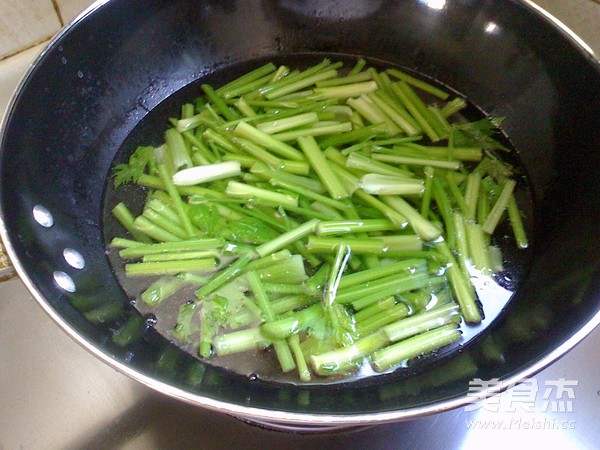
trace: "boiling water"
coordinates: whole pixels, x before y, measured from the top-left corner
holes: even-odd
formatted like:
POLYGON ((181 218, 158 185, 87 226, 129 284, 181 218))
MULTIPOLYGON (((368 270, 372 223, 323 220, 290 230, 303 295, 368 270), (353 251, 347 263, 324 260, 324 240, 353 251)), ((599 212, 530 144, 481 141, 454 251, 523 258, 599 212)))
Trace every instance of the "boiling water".
MULTIPOLYGON (((504 270, 492 276, 475 276, 472 280, 483 307, 484 320, 476 326, 461 324, 462 338, 460 342, 439 351, 444 355, 458 351, 482 333, 502 312, 510 300, 527 268, 530 251, 516 248, 508 221, 504 221, 498 226, 492 241, 502 250, 504 270)), ((128 137, 115 157, 114 165, 126 161, 138 145, 160 145, 163 141, 163 134, 168 126, 168 118, 179 116, 181 104, 192 101, 201 93, 200 84, 207 83, 217 87, 268 61, 253 61, 222 71, 218 71, 184 88, 161 103, 142 120, 128 137)), ((150 309, 143 301, 138 300, 140 295, 156 277, 125 278, 124 265, 117 252, 107 246, 107 254, 117 278, 124 290, 141 314, 148 317, 148 321, 168 340, 173 340, 172 331, 175 326, 180 305, 195 298, 194 293, 197 287, 190 286, 157 306, 150 309)), ((273 381, 297 383, 297 374, 293 372, 287 375, 281 373, 276 359, 271 349, 249 352, 223 357, 211 358, 207 363, 222 367, 252 377, 273 381)), ((115 191, 112 180, 107 180, 105 190, 104 213, 104 236, 107 244, 116 236, 125 235, 109 211, 122 200, 136 215, 140 213, 147 194, 138 186, 125 185, 115 191)), ((523 214, 525 229, 531 242, 533 223, 533 205, 525 171, 519 162, 515 151, 502 156, 513 166, 518 176, 515 194, 519 207, 523 214)), ((290 59, 273 59, 269 61, 295 67, 308 66, 320 62, 324 57, 320 55, 304 55, 290 59)), ((376 375, 365 363, 352 377, 317 378, 314 382, 336 382, 376 375)), ((477 120, 486 117, 475 105, 470 104, 463 114, 469 120, 477 120)), ((435 354, 411 362, 411 364, 430 364, 436 359, 435 354)), ((180 345, 180 348, 196 356, 197 344, 180 345)), ((351 67, 357 58, 349 58, 345 65, 351 67)), ((501 143, 510 148, 509 140, 505 136, 501 143)), ((371 64, 376 67, 394 67, 390 65, 371 64)), ((331 60, 340 60, 339 54, 331 60)), ((441 86, 447 91, 453 92, 446 86, 441 86)))

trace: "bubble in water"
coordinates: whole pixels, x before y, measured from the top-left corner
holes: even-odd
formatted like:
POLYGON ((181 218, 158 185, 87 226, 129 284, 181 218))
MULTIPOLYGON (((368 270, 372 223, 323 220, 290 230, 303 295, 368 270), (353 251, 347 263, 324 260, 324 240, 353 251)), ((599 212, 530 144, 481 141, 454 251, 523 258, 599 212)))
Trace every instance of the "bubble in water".
POLYGON ((52 227, 54 223, 53 217, 49 210, 44 207, 40 205, 35 205, 33 209, 33 216, 36 221, 41 225, 47 228, 52 227))
POLYGON ((61 56, 61 61, 63 65, 66 65, 67 63, 67 58, 63 56, 62 58, 61 56))
POLYGON ((250 373, 252 374, 248 375, 248 379, 251 381, 255 381, 259 379, 258 375, 254 373, 250 373))
POLYGON ((147 326, 151 327, 157 324, 157 319, 155 315, 154 314, 150 314, 145 318, 145 322, 147 326))
POLYGON ((81 79, 84 77, 84 73, 80 70, 78 70, 77 73, 77 77, 81 79))

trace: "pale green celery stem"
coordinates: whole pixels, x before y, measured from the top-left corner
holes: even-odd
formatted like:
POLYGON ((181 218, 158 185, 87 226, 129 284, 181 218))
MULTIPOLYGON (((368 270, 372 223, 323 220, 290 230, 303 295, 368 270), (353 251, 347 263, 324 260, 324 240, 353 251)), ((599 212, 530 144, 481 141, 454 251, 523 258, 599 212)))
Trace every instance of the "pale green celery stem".
POLYGON ((270 135, 306 125, 312 124, 318 122, 318 115, 314 112, 308 112, 293 116, 282 118, 278 118, 265 122, 260 122, 255 125, 257 129, 270 135))
POLYGON ((421 206, 420 213, 424 218, 428 218, 430 209, 430 205, 432 196, 432 184, 434 173, 434 169, 429 166, 424 168, 425 181, 424 184, 424 192, 421 199, 421 206))
POLYGON ((297 199, 289 195, 284 194, 260 188, 246 184, 233 181, 229 181, 226 188, 225 193, 231 196, 248 200, 249 199, 260 199, 272 203, 286 206, 297 207, 298 205, 297 199))
POLYGON ((400 164, 427 166, 454 170, 458 170, 463 166, 459 160, 439 160, 416 157, 399 156, 397 155, 373 153, 371 157, 375 160, 400 164))
POLYGON ((135 228, 133 216, 125 204, 121 202, 115 206, 112 210, 113 215, 126 230, 130 232, 134 239, 143 243, 147 243, 151 242, 146 235, 135 228))
POLYGON ((444 222, 446 231, 445 238, 448 246, 453 249, 456 247, 456 232, 452 215, 452 208, 451 206, 445 190, 440 180, 434 177, 432 181, 432 192, 440 213, 444 222))
POLYGON ((244 116, 250 118, 255 117, 258 115, 257 114, 254 110, 246 101, 243 97, 238 98, 234 104, 234 105, 244 116))
POLYGON ((353 68, 352 68, 348 74, 348 76, 352 76, 361 72, 366 65, 366 61, 364 58, 360 57, 357 61, 353 68))
POLYGON ((378 351, 374 352, 372 356, 372 364, 375 370, 379 372, 385 371, 401 363, 405 360, 437 350, 445 346, 460 340, 461 334, 455 325, 446 325, 446 326, 427 332, 397 343, 378 351))
POLYGON ((163 253, 147 255, 143 256, 142 261, 145 262, 170 261, 181 260, 199 259, 206 258, 216 258, 220 256, 219 252, 215 250, 203 250, 199 251, 190 251, 167 253, 163 253))
POLYGON ((273 100, 282 97, 291 93, 299 91, 314 84, 319 81, 335 78, 338 74, 336 69, 330 69, 313 75, 294 82, 291 84, 271 90, 265 94, 266 99, 273 100))
POLYGON ((358 332, 362 335, 368 334, 376 331, 387 325, 388 325, 407 316, 409 312, 409 310, 407 306, 401 303, 399 303, 384 311, 378 313, 360 322, 358 322, 356 327, 358 332))
POLYGON ((509 201, 507 209, 509 218, 517 246, 522 249, 527 248, 529 244, 524 227, 522 219, 521 214, 517 205, 516 200, 513 193, 509 201))
MULTIPOLYGON (((270 302, 258 275, 255 271, 251 271, 246 274, 246 277, 250 287, 255 297, 257 303, 263 314, 265 321, 269 322, 275 320, 275 315, 270 304, 270 302)), ((289 347, 285 341, 281 340, 282 341, 274 341, 273 346, 282 370, 285 373, 297 368, 289 347)))
POLYGON ((287 339, 288 344, 293 354, 298 370, 298 374, 301 381, 306 382, 311 381, 311 373, 309 369, 302 350, 300 346, 300 341, 298 335, 294 334, 287 339))
POLYGON ((222 97, 214 91, 214 90, 210 85, 206 84, 202 84, 201 88, 205 94, 209 102, 211 102, 215 107, 227 120, 231 121, 235 120, 239 118, 235 111, 230 108, 222 97))
MULTIPOLYGON (((116 237, 111 240, 110 246, 114 248, 122 248, 120 249, 128 248, 137 247, 145 245, 145 243, 139 241, 117 237, 116 237)), ((144 235, 144 238, 147 239, 147 236, 144 235)), ((151 242, 148 238, 147 242, 151 242)))
POLYGON ((341 279, 339 287, 344 289, 370 281, 396 274, 409 271, 413 271, 420 267, 424 269, 426 262, 424 259, 405 259, 407 260, 400 261, 386 265, 382 265, 377 267, 346 275, 341 279))
POLYGON ((447 118, 448 117, 463 109, 467 106, 466 102, 460 98, 455 98, 444 105, 440 111, 443 116, 447 118))
POLYGON ((452 172, 446 172, 446 182, 451 194, 453 197, 456 203, 459 207, 462 213, 466 216, 470 214, 469 208, 459 188, 454 179, 452 172))
POLYGON ((424 184, 422 180, 402 178, 395 176, 385 175, 373 173, 363 175, 360 180, 360 186, 366 193, 377 195, 422 195, 424 190, 424 184))
POLYGON ((153 239, 157 241, 164 242, 170 242, 181 241, 181 238, 178 237, 158 226, 146 218, 142 216, 138 216, 134 221, 134 225, 135 229, 153 239))
POLYGON ((389 219, 362 219, 360 220, 345 220, 323 221, 318 224, 316 231, 317 236, 321 237, 326 236, 353 233, 381 231, 390 231, 398 229, 389 219))
POLYGON ((405 130, 409 136, 415 136, 423 131, 422 129, 416 120, 411 115, 407 109, 403 105, 394 92, 390 83, 388 86, 388 91, 378 91, 376 95, 382 100, 398 114, 408 126, 407 130, 405 130))
POLYGON ((151 262, 131 263, 125 265, 125 272, 127 276, 138 276, 159 275, 176 274, 180 272, 189 271, 188 272, 213 270, 216 266, 216 262, 214 258, 201 258, 203 259, 169 261, 151 262))
POLYGON ((334 199, 324 195, 317 193, 291 182, 276 178, 273 178, 270 183, 274 186, 278 186, 312 200, 317 201, 342 211, 348 210, 348 204, 343 201, 334 199))
POLYGON ((149 306, 155 306, 173 295, 187 285, 186 281, 181 278, 168 276, 170 277, 162 277, 150 284, 150 286, 143 291, 140 296, 143 302, 149 306))
POLYGON ((455 323, 460 320, 459 309, 458 305, 451 303, 412 316, 383 327, 382 330, 388 337, 391 342, 403 340, 410 337, 448 324, 455 323))
POLYGON ((466 233, 469 246, 469 254, 472 260, 474 267, 486 274, 490 274, 492 271, 487 245, 481 225, 473 222, 468 222, 466 225, 466 233))
POLYGON ((165 188, 171 199, 180 218, 181 223, 185 231, 189 237, 195 236, 193 226, 185 208, 184 203, 175 185, 173 184, 172 177, 164 163, 158 162, 157 167, 161 179, 164 184, 165 188))
POLYGON ((282 249, 295 242, 311 234, 315 233, 317 225, 320 221, 317 219, 312 219, 294 229, 282 234, 273 240, 257 247, 255 251, 259 256, 263 257, 282 249))
POLYGON ((258 162, 250 167, 250 172, 262 178, 263 180, 268 181, 272 179, 277 179, 290 182, 309 190, 321 194, 326 191, 325 187, 321 183, 321 182, 312 178, 297 175, 279 170, 274 170, 262 163, 258 162))
POLYGON ((237 88, 241 86, 254 81, 262 77, 275 71, 276 67, 271 61, 249 72, 222 86, 216 90, 216 93, 222 96, 226 95, 227 91, 233 88, 237 88))
POLYGON ((214 249, 221 247, 223 243, 220 239, 214 238, 208 238, 206 239, 197 239, 184 241, 164 243, 147 244, 121 250, 119 253, 120 257, 127 259, 128 258, 137 258, 152 254, 169 253, 180 251, 182 252, 191 251, 214 249))
POLYGON ((449 97, 449 93, 446 92, 428 83, 407 74, 396 69, 388 69, 386 72, 391 75, 406 82, 423 91, 433 95, 443 100, 445 100, 449 97))
POLYGON ((298 161, 302 161, 304 158, 301 152, 287 144, 278 140, 267 134, 244 122, 240 122, 235 128, 233 132, 235 136, 245 138, 270 150, 287 159, 298 161))
POLYGON ((504 212, 507 207, 516 185, 515 180, 507 179, 504 184, 501 193, 482 226, 483 231, 491 235, 494 231, 504 212))
POLYGON ((251 328, 216 336, 213 340, 213 345, 215 352, 218 356, 223 356, 246 351, 260 349, 268 346, 272 343, 261 335, 259 328, 251 328))
POLYGON ((345 99, 351 97, 356 97, 373 92, 378 89, 376 81, 367 81, 356 83, 325 87, 319 86, 314 89, 315 97, 319 99, 328 99, 332 98, 339 99, 345 99))
MULTIPOLYGON (((432 142, 439 141, 439 136, 435 132, 426 118, 419 109, 413 102, 413 100, 407 92, 407 84, 402 85, 395 83, 391 87, 393 93, 400 99, 403 105, 410 113, 424 132, 425 132, 432 142)), ((397 83, 403 83, 402 81, 397 83)))
POLYGON ((391 97, 387 96, 387 98, 384 93, 379 92, 375 93, 369 94, 369 99, 392 121, 408 136, 414 136, 419 133, 419 129, 412 124, 410 120, 407 120, 405 116, 391 105, 390 106, 389 101, 385 101, 391 97))
POLYGON ((468 214, 464 215, 466 220, 475 220, 475 214, 477 210, 477 206, 480 189, 481 181, 481 174, 477 173, 470 173, 467 177, 465 193, 465 202, 468 208, 468 214))
POLYGON ((449 261, 446 271, 446 275, 454 293, 456 299, 460 306, 462 314, 466 322, 474 324, 481 322, 482 318, 481 313, 477 304, 475 291, 468 275, 462 271, 449 248, 445 242, 441 242, 436 245, 440 251, 449 261))
POLYGON ((420 238, 426 241, 433 241, 441 236, 441 231, 434 225, 422 216, 420 215, 418 211, 402 198, 397 196, 381 196, 382 201, 386 204, 391 207, 406 218, 411 226, 420 238))
POLYGON ((393 223, 400 229, 407 227, 408 222, 407 218, 394 209, 373 196, 365 192, 361 188, 354 192, 357 197, 369 205, 378 210, 387 218, 393 223))
POLYGON ((349 195, 336 173, 332 169, 329 163, 326 159, 322 151, 313 137, 298 137, 298 143, 301 149, 319 178, 330 194, 335 199, 347 198, 349 195))
POLYGON ((468 265, 469 267, 468 261, 470 260, 469 243, 464 216, 458 212, 453 212, 453 219, 456 243, 456 252, 461 269, 465 274, 469 274, 468 265))
POLYGON ((143 217, 144 217, 156 225, 160 227, 183 240, 189 238, 188 234, 178 222, 172 222, 167 219, 163 216, 154 210, 149 208, 146 208, 143 213, 143 217))
POLYGON ((355 313, 354 316, 355 321, 358 323, 371 317, 375 316, 375 315, 387 310, 396 304, 395 296, 390 296, 374 304, 355 313))
POLYGON ((337 86, 357 83, 360 82, 365 82, 371 80, 371 75, 368 71, 358 72, 360 73, 348 74, 347 76, 339 77, 327 80, 320 81, 314 84, 318 88, 337 86))
POLYGON ((178 169, 182 167, 191 167, 194 165, 189 154, 183 137, 181 133, 172 127, 166 131, 164 135, 166 145, 167 145, 170 150, 172 160, 175 168, 178 169))
POLYGON ((382 332, 377 332, 359 339, 350 346, 334 350, 317 355, 310 356, 310 363, 316 373, 320 375, 328 375, 345 371, 349 369, 354 362, 355 364, 375 351, 383 347, 389 343, 386 336, 382 332))
POLYGON ((413 176, 411 172, 401 169, 395 167, 382 162, 376 161, 358 152, 354 152, 348 156, 345 162, 346 167, 385 175, 398 176, 405 178, 412 178, 413 176))
POLYGON ((331 124, 317 123, 312 126, 313 127, 295 129, 285 132, 272 135, 273 138, 283 142, 292 141, 305 136, 321 136, 342 134, 347 132, 352 131, 352 124, 349 122, 336 122, 331 124))
POLYGON ((401 128, 382 111, 368 96, 364 94, 357 98, 347 98, 349 99, 345 102, 354 109, 361 115, 374 125, 381 124, 385 124, 390 135, 395 135, 401 132, 401 128))
POLYGON ((265 163, 270 166, 275 168, 279 168, 283 165, 283 161, 278 157, 272 154, 262 147, 246 139, 240 138, 234 138, 234 141, 246 152, 255 158, 265 163))

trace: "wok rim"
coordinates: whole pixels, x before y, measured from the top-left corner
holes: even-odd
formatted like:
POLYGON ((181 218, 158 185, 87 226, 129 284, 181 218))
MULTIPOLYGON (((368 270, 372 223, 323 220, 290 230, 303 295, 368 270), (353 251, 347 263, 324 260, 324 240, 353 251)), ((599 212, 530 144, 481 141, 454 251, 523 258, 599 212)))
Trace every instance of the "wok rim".
MULTIPOLYGON (((421 418, 455 409, 500 393, 538 373, 565 355, 590 334, 600 325, 600 310, 564 342, 545 356, 498 384, 493 385, 479 391, 477 396, 469 396, 463 395, 456 398, 441 400, 429 405, 399 410, 376 412, 343 414, 305 413, 257 408, 226 402, 190 392, 149 376, 113 358, 105 351, 91 343, 63 318, 48 302, 42 292, 36 288, 18 257, 5 224, 3 203, 0 197, 0 235, 6 251, 18 276, 33 297, 51 319, 78 344, 101 361, 119 372, 159 393, 180 401, 261 425, 289 431, 299 430, 320 431, 328 431, 350 427, 363 427, 421 418)), ((97 0, 57 33, 46 45, 26 70, 12 94, 0 123, 0 146, 6 131, 8 119, 17 102, 18 97, 33 72, 50 50, 60 43, 64 35, 99 8, 112 0, 97 0)), ((507 0, 530 9, 549 25, 561 31, 562 36, 579 49, 580 53, 592 58, 600 74, 600 55, 597 56, 588 44, 566 25, 532 0, 507 0)))

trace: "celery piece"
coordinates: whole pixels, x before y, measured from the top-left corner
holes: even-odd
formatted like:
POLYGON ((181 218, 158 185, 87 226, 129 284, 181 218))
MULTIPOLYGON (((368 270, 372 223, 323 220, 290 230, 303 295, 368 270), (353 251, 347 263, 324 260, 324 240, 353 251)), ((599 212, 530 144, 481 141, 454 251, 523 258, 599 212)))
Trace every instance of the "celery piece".
POLYGON ((409 313, 408 307, 402 303, 399 303, 386 310, 380 312, 372 316, 357 323, 357 330, 362 336, 376 331, 389 324, 406 317, 409 313))
POLYGON ((287 340, 289 346, 295 359, 298 370, 298 374, 300 381, 307 382, 311 380, 311 374, 306 361, 302 350, 300 344, 299 336, 294 334, 290 336, 287 340))
POLYGON ((328 99, 332 98, 339 99, 345 99, 349 97, 357 97, 377 90, 377 84, 373 81, 362 82, 339 85, 331 85, 323 87, 316 87, 314 90, 315 98, 322 99, 328 99))
POLYGON ((210 85, 206 84, 202 84, 201 87, 207 98, 227 120, 232 121, 238 119, 239 117, 235 111, 229 107, 223 98, 218 94, 214 90, 210 85))
POLYGON ((427 311, 416 314, 383 327, 382 330, 388 337, 391 342, 396 342, 435 328, 460 321, 459 306, 453 303, 451 303, 427 311))
POLYGON ((400 111, 385 100, 385 93, 381 92, 377 92, 369 95, 368 97, 373 103, 380 110, 405 133, 409 136, 416 136, 420 130, 414 126, 411 120, 407 120, 406 116, 400 111))
POLYGON ((490 260, 483 230, 481 225, 473 222, 468 222, 466 225, 466 234, 469 247, 469 253, 474 267, 479 270, 484 274, 488 275, 492 272, 490 260))
POLYGON ((379 372, 385 371, 399 364, 408 359, 423 355, 439 349, 445 346, 458 341, 461 337, 461 332, 457 329, 456 325, 448 325, 429 331, 423 333, 416 336, 397 343, 378 351, 374 352, 372 356, 372 364, 374 369, 379 372))
POLYGON ((398 79, 402 80, 423 91, 433 95, 443 100, 446 100, 450 94, 430 84, 412 76, 393 68, 386 71, 388 74, 393 76, 398 79))
POLYGON ((387 310, 396 304, 396 300, 394 296, 390 296, 370 306, 359 311, 354 314, 354 318, 358 324, 362 321, 374 316, 377 314, 387 310))
POLYGON ((214 336, 212 344, 216 355, 220 356, 224 356, 251 350, 261 349, 269 346, 271 343, 268 339, 263 336, 259 328, 251 328, 214 336))
POLYGON ((302 153, 293 147, 272 137, 272 136, 259 130, 251 125, 241 121, 234 129, 233 134, 238 137, 244 138, 264 147, 279 155, 291 160, 300 161, 304 160, 302 153))
POLYGON ((179 169, 183 167, 191 167, 194 165, 192 161, 183 137, 181 133, 172 127, 166 131, 164 136, 166 144, 170 150, 171 156, 175 169, 179 169))
POLYGON ((386 195, 381 197, 382 201, 386 204, 391 207, 406 218, 413 229, 420 238, 426 241, 431 241, 435 240, 441 236, 441 231, 434 225, 422 216, 420 215, 418 211, 402 198, 398 196, 390 196, 386 195))
POLYGON ((263 200, 273 204, 277 204, 295 207, 299 205, 297 199, 291 196, 260 188, 251 185, 233 181, 229 181, 226 188, 225 193, 231 196, 246 199, 263 200))
POLYGON ((328 191, 331 196, 335 199, 348 198, 348 193, 339 179, 336 173, 331 169, 330 165, 326 159, 314 138, 306 136, 298 138, 298 144, 321 181, 328 191))
POLYGON ((391 88, 393 93, 398 97, 409 112, 432 142, 436 142, 440 140, 440 138, 434 130, 428 120, 429 115, 427 110, 422 101, 416 101, 415 97, 416 97, 408 85, 402 81, 392 84, 391 88))
POLYGON ((297 115, 284 118, 278 118, 265 122, 260 122, 255 125, 258 130, 271 135, 299 127, 315 123, 319 120, 316 112, 309 112, 303 113, 297 115))
POLYGON ((335 78, 338 73, 335 69, 332 69, 317 73, 308 77, 296 80, 290 84, 273 89, 264 94, 267 99, 272 100, 282 97, 291 93, 299 91, 314 84, 319 81, 335 78))
MULTIPOLYGON (((257 303, 262 312, 266 322, 271 322, 275 319, 275 315, 272 309, 270 302, 258 275, 255 271, 249 271, 246 275, 250 288, 254 295, 257 303)), ((282 370, 285 373, 295 369, 295 362, 288 345, 284 340, 279 340, 273 341, 273 346, 282 370)))
POLYGON ((193 319, 199 304, 195 302, 187 302, 180 306, 177 319, 177 323, 172 332, 174 337, 181 342, 186 343, 191 343, 191 335, 192 335, 199 330, 193 319))
POLYGON ((456 299, 460 306, 462 315, 467 323, 477 324, 481 322, 482 316, 478 305, 474 288, 467 274, 463 272, 445 242, 441 242, 437 244, 438 250, 447 258, 449 262, 446 269, 446 275, 456 299))
POLYGON ((120 202, 111 211, 113 215, 126 230, 132 235, 134 239, 143 243, 147 243, 151 242, 148 236, 136 229, 134 223, 134 218, 130 211, 124 203, 120 202))
POLYGON ((360 220, 349 220, 321 221, 317 226, 316 231, 316 235, 320 237, 361 232, 386 231, 396 230, 397 228, 392 222, 387 219, 362 219, 360 220))
POLYGON ((188 284, 181 278, 168 276, 170 277, 162 277, 154 282, 140 294, 141 299, 149 306, 155 306, 173 295, 188 284))
POLYGON ((422 180, 401 178, 397 176, 384 175, 375 173, 370 173, 362 176, 360 180, 360 188, 364 191, 370 194, 381 195, 421 195, 424 190, 424 184, 422 180))
POLYGON ((276 70, 276 66, 271 62, 269 62, 237 78, 232 81, 227 83, 216 90, 217 94, 227 98, 228 97, 227 93, 230 89, 237 88, 246 84, 254 81, 266 75, 270 74, 276 70))
POLYGON ((189 168, 176 172, 173 176, 173 183, 177 186, 186 186, 209 182, 221 179, 239 176, 241 173, 241 168, 240 163, 233 161, 225 162, 201 166, 197 166, 189 168))
POLYGON ((310 363, 316 374, 323 375, 329 375, 339 373, 343 373, 354 368, 362 362, 364 358, 370 355, 375 351, 383 347, 389 343, 387 338, 382 332, 376 332, 358 340, 351 345, 347 347, 337 349, 316 355, 310 355, 310 363))
POLYGON ((147 262, 135 263, 130 263, 125 265, 125 274, 130 277, 137 276, 147 276, 156 275, 175 274, 181 272, 187 271, 191 272, 196 271, 202 271, 213 270, 216 266, 216 262, 214 258, 203 258, 201 259, 170 261, 147 262))
POLYGON ((386 154, 373 154, 372 157, 375 160, 385 162, 389 162, 397 164, 402 164, 434 167, 454 170, 458 170, 463 166, 459 160, 441 160, 413 157, 401 156, 386 154))
POLYGON ((208 238, 206 239, 196 239, 176 242, 164 243, 147 244, 124 249, 119 252, 119 256, 122 258, 137 258, 152 254, 169 253, 181 251, 192 251, 214 249, 221 247, 223 243, 220 239, 214 238, 208 238))
POLYGON ((514 189, 516 185, 516 181, 508 179, 504 182, 501 193, 498 198, 482 226, 483 231, 491 235, 494 231, 508 205, 514 189))
POLYGON ((358 152, 353 152, 347 158, 345 164, 347 168, 352 168, 374 173, 411 179, 414 175, 409 171, 398 168, 379 161, 376 161, 358 152))
POLYGON ((134 221, 133 225, 136 230, 144 234, 157 241, 162 242, 172 242, 181 241, 182 239, 159 226, 142 216, 138 216, 134 221))
POLYGON ((294 229, 284 233, 275 239, 256 248, 255 251, 259 256, 263 257, 282 249, 294 242, 314 233, 319 220, 317 219, 312 219, 294 229))
POLYGON ((520 212, 515 199, 514 194, 512 194, 509 200, 507 208, 509 218, 512 228, 516 243, 519 248, 523 249, 527 248, 529 244, 528 241, 520 212))

